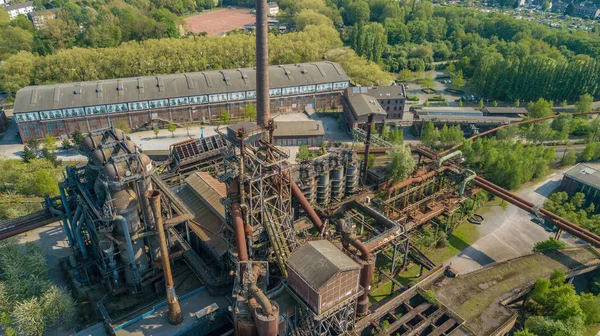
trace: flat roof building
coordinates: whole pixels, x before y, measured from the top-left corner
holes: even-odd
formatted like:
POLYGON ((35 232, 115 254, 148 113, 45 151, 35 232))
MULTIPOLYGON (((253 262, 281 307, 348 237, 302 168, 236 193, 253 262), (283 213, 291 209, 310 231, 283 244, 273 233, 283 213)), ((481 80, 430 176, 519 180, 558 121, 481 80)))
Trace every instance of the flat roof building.
POLYGON ((561 184, 561 189, 566 192, 571 196, 578 192, 581 192, 585 194, 588 201, 597 201, 600 197, 600 171, 587 165, 579 163, 575 166, 566 172, 564 174, 561 184))
POLYGON ((275 143, 276 145, 287 146, 299 146, 303 145, 312 146, 321 146, 323 143, 325 135, 325 131, 321 120, 305 120, 303 121, 275 121, 276 127, 273 134, 275 143))
POLYGON ((480 110, 487 116, 496 116, 515 117, 526 116, 528 113, 527 109, 523 107, 484 107, 480 110))
MULTIPOLYGON (((70 134, 75 130, 86 132, 115 125, 124 124, 133 130, 152 128, 157 121, 172 121, 179 124, 194 122, 208 122, 219 119, 221 112, 226 111, 231 119, 242 118, 246 105, 256 100, 256 68, 237 69, 138 77, 25 87, 17 92, 14 105, 14 116, 18 123, 22 140, 43 137, 48 134, 57 137, 70 134)), ((350 79, 339 64, 331 62, 316 62, 304 64, 269 66, 271 114, 301 112, 306 110, 335 109, 342 106, 342 93, 349 85, 350 79)))

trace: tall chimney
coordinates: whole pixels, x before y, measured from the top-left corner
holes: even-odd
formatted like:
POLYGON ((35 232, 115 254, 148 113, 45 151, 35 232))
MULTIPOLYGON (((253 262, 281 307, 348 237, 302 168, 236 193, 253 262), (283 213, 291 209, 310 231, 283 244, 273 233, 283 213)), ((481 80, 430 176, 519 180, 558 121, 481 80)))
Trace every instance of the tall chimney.
POLYGON ((183 317, 175 291, 174 282, 172 276, 168 251, 162 215, 161 212, 161 192, 158 190, 150 190, 146 195, 150 202, 155 222, 160 248, 161 259, 164 275, 166 289, 166 293, 168 305, 168 322, 173 325, 179 324, 183 321, 183 317))
POLYGON ((270 119, 269 81, 268 66, 268 26, 267 17, 268 9, 267 0, 256 0, 256 61, 257 77, 256 81, 257 117, 257 124, 261 126, 267 126, 270 119))

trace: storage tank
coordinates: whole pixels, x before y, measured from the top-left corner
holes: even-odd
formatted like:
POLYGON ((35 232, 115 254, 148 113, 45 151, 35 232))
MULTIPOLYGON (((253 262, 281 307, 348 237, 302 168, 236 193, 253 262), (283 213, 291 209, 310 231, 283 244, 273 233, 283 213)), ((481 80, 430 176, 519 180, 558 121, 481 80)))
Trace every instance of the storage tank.
POLYGON ((330 169, 331 191, 331 198, 340 201, 344 195, 345 189, 345 179, 343 162, 341 157, 337 154, 330 157, 330 169))
POLYGON ((359 176, 359 164, 358 160, 355 155, 353 151, 347 151, 345 154, 346 158, 345 159, 346 171, 345 169, 346 175, 346 179, 345 183, 346 187, 345 193, 347 197, 355 193, 358 186, 359 176))
POLYGON ((323 160, 316 163, 317 165, 317 170, 318 174, 317 179, 318 180, 317 185, 317 191, 316 195, 318 204, 324 206, 328 204, 330 200, 330 194, 331 188, 329 175, 330 175, 329 167, 327 161, 323 160))
POLYGON ((315 198, 316 182, 315 182, 313 165, 309 163, 303 163, 300 167, 299 174, 300 172, 300 188, 303 194, 310 204, 314 204, 315 198))

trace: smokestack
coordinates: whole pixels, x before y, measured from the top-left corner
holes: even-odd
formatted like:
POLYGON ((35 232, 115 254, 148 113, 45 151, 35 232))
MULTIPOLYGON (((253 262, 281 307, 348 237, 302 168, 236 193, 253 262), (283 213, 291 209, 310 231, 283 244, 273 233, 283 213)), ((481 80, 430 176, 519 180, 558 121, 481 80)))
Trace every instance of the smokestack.
POLYGON ((269 81, 268 66, 268 28, 267 15, 268 9, 267 0, 256 0, 256 61, 257 77, 256 81, 257 117, 257 124, 260 126, 267 126, 270 119, 269 81))
POLYGON ((368 127, 366 139, 364 143, 365 144, 365 148, 363 166, 363 184, 365 185, 367 184, 368 166, 368 160, 370 152, 370 148, 371 134, 373 122, 374 114, 372 114, 372 113, 368 115, 368 121, 367 123, 368 127))
POLYGON ((146 195, 150 202, 154 218, 160 247, 160 252, 164 275, 168 305, 168 322, 173 325, 180 324, 183 320, 182 314, 175 291, 174 282, 172 276, 168 251, 162 215, 161 212, 161 192, 158 190, 150 190, 146 195))

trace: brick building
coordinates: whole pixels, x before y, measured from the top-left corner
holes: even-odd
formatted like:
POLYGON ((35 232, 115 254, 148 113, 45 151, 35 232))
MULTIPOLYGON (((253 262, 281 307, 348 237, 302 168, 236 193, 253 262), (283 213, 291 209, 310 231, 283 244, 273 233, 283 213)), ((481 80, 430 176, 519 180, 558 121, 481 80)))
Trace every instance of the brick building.
MULTIPOLYGON (((14 113, 22 140, 43 137, 48 134, 57 137, 69 135, 77 129, 84 133, 112 125, 127 124, 132 130, 152 128, 155 123, 173 122, 179 124, 194 122, 209 122, 218 119, 222 111, 227 111, 231 118, 242 117, 247 103, 254 103, 256 94, 256 70, 252 68, 138 77, 51 85, 29 86, 18 91, 15 98, 14 113)), ((330 62, 315 62, 302 64, 273 66, 269 68, 271 105, 271 114, 302 112, 306 110, 333 109, 341 108, 343 92, 349 85, 349 78, 339 64, 330 62)))
POLYGON ((367 118, 369 114, 375 114, 375 121, 392 120, 402 120, 406 102, 405 90, 403 85, 395 85, 393 86, 361 87, 352 87, 347 89, 344 93, 344 118, 349 128, 353 128, 360 124, 367 122, 367 118))

